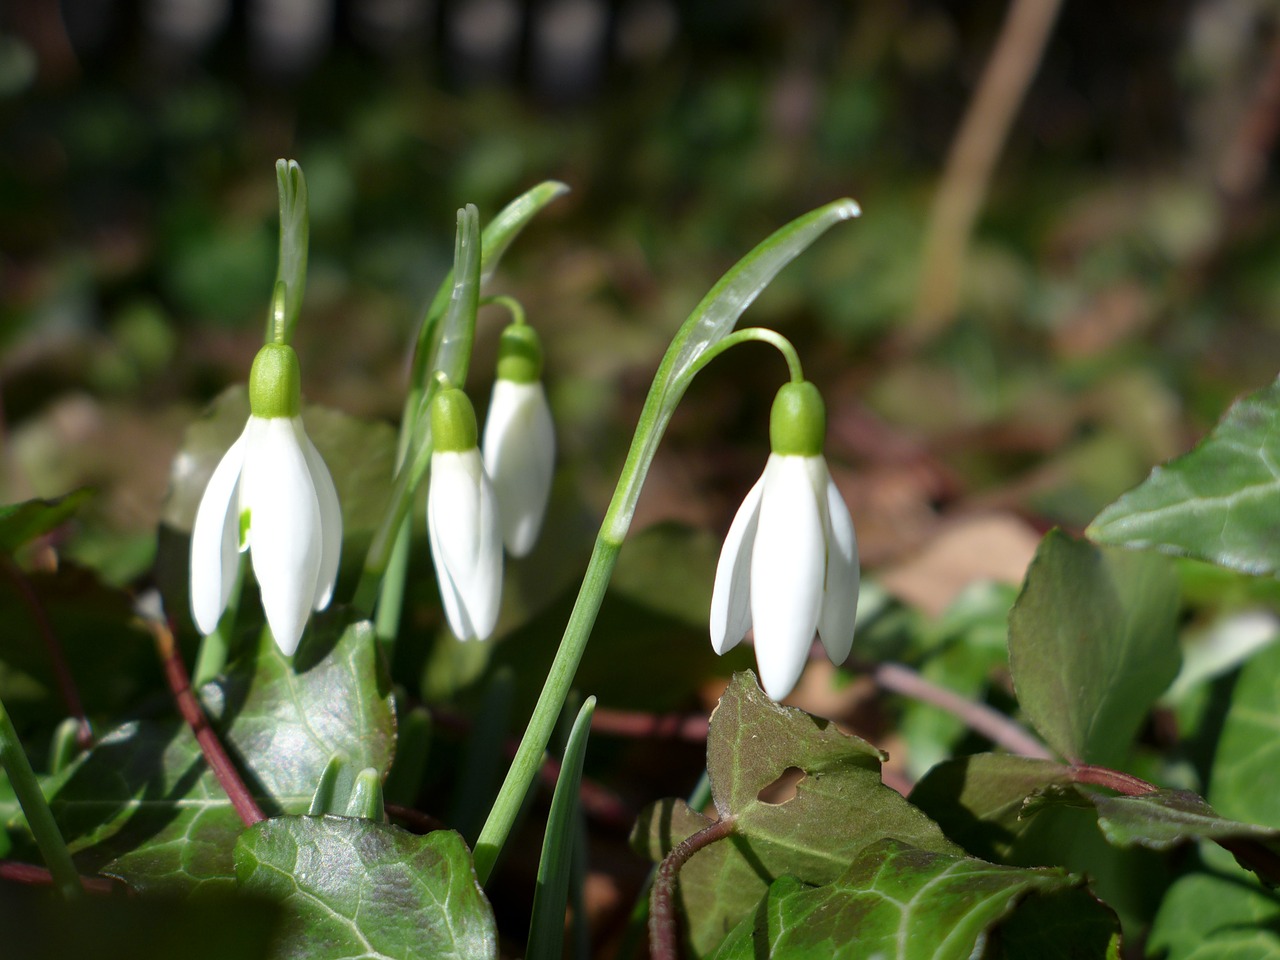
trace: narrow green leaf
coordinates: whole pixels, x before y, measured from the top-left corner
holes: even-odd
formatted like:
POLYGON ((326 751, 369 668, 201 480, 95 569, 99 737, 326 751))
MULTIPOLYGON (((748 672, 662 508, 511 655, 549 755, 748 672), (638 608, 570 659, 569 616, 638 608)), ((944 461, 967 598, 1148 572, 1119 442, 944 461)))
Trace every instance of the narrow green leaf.
POLYGON ((331 758, 320 779, 307 812, 311 816, 329 815, 341 815, 345 810, 354 784, 356 771, 354 765, 345 754, 338 754, 331 758))
POLYGON ((284 817, 261 822, 244 833, 235 844, 235 872, 241 890, 278 901, 285 913, 272 956, 278 960, 407 960, 426 956, 438 960, 490 960, 498 955, 493 912, 475 878, 470 856, 460 836, 451 831, 438 831, 419 837, 391 825, 372 821, 329 817, 284 817))
POLYGON ((1103 510, 1086 531, 1095 542, 1157 549, 1171 554, 1191 556, 1237 570, 1258 575, 1280 573, 1280 540, 1276 518, 1280 516, 1280 381, 1235 403, 1214 429, 1194 450, 1153 471, 1146 481, 1103 510))
MULTIPOLYGON (((569 190, 566 184, 555 181, 545 181, 511 202, 489 223, 480 236, 479 282, 483 284, 491 277, 509 246, 524 228, 544 207, 569 190)), ((441 283, 423 319, 419 334, 418 348, 415 352, 411 384, 420 387, 430 370, 441 369, 432 344, 440 342, 436 328, 450 301, 455 284, 455 272, 451 269, 441 283)))
POLYGON ((526 956, 530 960, 561 960, 568 891, 576 844, 586 838, 578 836, 578 793, 595 699, 589 696, 578 713, 566 745, 545 831, 534 896, 526 956))
POLYGON ((13 504, 0 505, 0 553, 11 553, 27 543, 58 527, 75 513, 94 493, 89 489, 79 489, 61 497, 50 499, 35 499, 13 504))
POLYGON ((1009 619, 1010 669, 1021 706, 1051 747, 1069 759, 1117 767, 1125 756, 1148 709, 1176 676, 1181 658, 1176 636, 1178 585, 1169 562, 1160 556, 1100 548, 1053 530, 1043 539, 1009 619))
POLYGON ((859 960, 876 956, 888 960, 966 960, 975 955, 993 927, 1011 914, 1024 896, 1065 891, 1084 883, 1059 869, 1030 869, 995 865, 975 859, 920 850, 894 839, 883 839, 865 848, 849 868, 830 884, 814 889, 789 876, 775 881, 754 915, 744 919, 712 956, 717 960, 761 960, 765 958, 808 958, 827 960, 859 960))
MULTIPOLYGON (((290 343, 300 314, 306 279, 309 238, 309 213, 306 181, 297 161, 280 159, 275 163, 279 201, 279 255, 275 285, 283 285, 282 326, 283 342, 290 343)), ((275 317, 269 317, 265 340, 269 342, 275 338, 275 317)))
MULTIPOLYGON (((686 919, 686 931, 696 953, 706 954, 753 909, 772 881, 787 874, 809 884, 829 883, 840 875, 865 846, 889 835, 937 853, 961 853, 925 815, 880 781, 880 764, 884 754, 869 744, 797 709, 779 706, 762 692, 751 673, 736 674, 713 714, 708 737, 708 766, 713 798, 720 817, 735 816, 738 824, 733 839, 713 844, 695 854, 681 870, 677 893, 686 919), (795 795, 778 797, 767 792, 781 781, 794 783, 795 795)), ((711 822, 679 801, 666 801, 640 818, 650 834, 635 841, 657 859, 683 839, 711 822)))

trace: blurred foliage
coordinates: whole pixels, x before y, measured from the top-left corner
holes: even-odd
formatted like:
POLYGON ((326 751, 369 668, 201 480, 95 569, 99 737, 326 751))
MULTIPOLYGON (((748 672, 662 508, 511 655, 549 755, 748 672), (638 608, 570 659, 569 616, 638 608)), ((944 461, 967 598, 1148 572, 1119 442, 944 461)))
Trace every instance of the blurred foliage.
MULTIPOLYGON (((1158 463, 1191 447, 1236 397, 1272 382, 1280 355, 1277 195, 1265 149, 1258 179, 1242 188, 1231 163, 1247 145, 1278 19, 1271 3, 1066 4, 1001 159, 969 249, 957 317, 928 341, 905 336, 921 284, 920 255, 940 170, 1005 13, 1003 3, 609 2, 335 3, 320 23, 280 29, 235 3, 205 27, 166 16, 164 4, 7 4, 0 13, 0 502, 23 571, 0 582, 6 633, 0 689, 38 757, 63 711, 21 583, 55 613, 95 722, 139 714, 149 737, 174 733, 138 691, 157 687, 144 636, 129 616, 133 599, 156 584, 185 619, 181 488, 165 502, 179 450, 213 461, 243 419, 242 383, 259 339, 275 267, 274 160, 293 156, 307 173, 311 202, 310 281, 297 340, 314 437, 349 461, 338 481, 389 461, 389 422, 400 416, 411 333, 451 261, 454 210, 473 201, 487 220, 510 197, 546 178, 571 185, 507 257, 495 284, 520 299, 543 335, 561 456, 546 543, 512 566, 498 643, 460 647, 443 630, 420 516, 415 521, 409 595, 391 676, 409 698, 467 717, 502 675, 514 677, 508 727, 517 731, 531 708, 655 364, 672 331, 729 263, 791 216, 847 194, 866 212, 786 270, 747 315, 790 336, 830 404, 828 458, 854 519, 870 579, 861 606, 858 657, 907 661, 927 678, 998 710, 1015 711, 1003 626, 1040 533, 1056 524, 1078 531, 1158 463)), ((690 390, 659 453, 579 680, 605 710, 707 710, 750 654, 713 658, 703 628, 717 541, 767 453, 764 424, 782 365, 760 349, 715 362, 690 390)), ((1174 881, 1168 855, 1107 847, 1094 812, 1065 804, 1019 820, 1022 800, 1057 776, 1036 764, 979 753, 988 743, 933 706, 871 692, 860 673, 813 665, 795 701, 891 750, 885 774, 923 780, 913 797, 970 853, 1018 864, 1088 869, 1129 933, 1150 929, 1153 950, 1206 936, 1194 904, 1220 902, 1223 920, 1273 924, 1275 900, 1206 846, 1174 881), (988 776, 988 795, 965 793, 973 770, 988 776), (930 803, 982 819, 950 823, 930 803), (1127 877, 1164 877, 1134 894, 1127 877)), ((1274 707, 1275 649, 1238 668, 1276 635, 1274 582, 1180 561, 1185 676, 1129 745, 1152 691, 1122 709, 1130 770, 1208 795, 1224 815, 1280 827, 1254 757, 1251 712, 1274 707)), ((701 746, 660 739, 593 739, 585 773, 635 810, 693 786, 703 762, 701 746)), ((622 831, 596 809, 592 859, 613 885, 591 907, 606 940, 645 872, 623 849, 622 831)), ((421 798, 438 813, 458 791, 468 726, 433 731, 421 798)), ((501 938, 522 942, 522 897, 537 854, 525 837, 490 889, 501 938)), ((289 823, 240 850, 242 869, 286 855, 308 825, 289 823)), ((489 382, 499 321, 483 310, 470 388, 481 398, 489 382)), ((295 813, 328 757, 317 753, 288 793, 295 813)), ((351 532, 367 537, 373 514, 343 491, 351 532)), ((766 898, 799 913, 808 893, 774 885, 766 898)), ((257 920, 293 929, 309 917, 293 907, 257 920)), ((1090 744, 1075 726, 1054 733, 1068 747, 1090 744)), ((125 864, 163 879, 171 863, 125 864)), ((1043 636, 1026 642, 1060 650, 1070 638, 1043 636)))

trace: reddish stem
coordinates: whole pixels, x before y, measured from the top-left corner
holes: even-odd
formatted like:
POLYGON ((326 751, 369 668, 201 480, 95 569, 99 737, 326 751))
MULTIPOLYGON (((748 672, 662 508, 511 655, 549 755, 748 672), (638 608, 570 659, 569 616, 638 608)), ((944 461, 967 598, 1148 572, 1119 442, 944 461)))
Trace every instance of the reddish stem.
MULTIPOLYGON (((14 861, 0 860, 0 879, 35 885, 49 885, 53 883, 50 872, 42 867, 14 861)), ((110 894, 125 887, 120 882, 109 878, 80 876, 81 884, 86 892, 97 894, 110 894)))
POLYGON ((182 716, 191 729, 208 764, 246 827, 251 826, 267 818, 252 796, 217 735, 209 723, 190 685, 189 675, 179 653, 170 627, 160 622, 151 621, 167 680, 182 716))
POLYGON ((1140 796, 1157 791, 1159 787, 1134 776, 1108 768, 1090 765, 1080 764, 1068 767, 1071 782, 1101 786, 1128 796, 1140 796))
POLYGON ((697 743, 705 742, 709 727, 709 719, 699 714, 651 714, 639 711, 627 711, 598 708, 592 718, 591 727, 593 732, 625 737, 679 740, 697 743))
POLYGON ((736 820, 730 815, 695 833, 674 847, 658 867, 651 895, 649 926, 651 957, 655 960, 679 960, 678 934, 674 895, 678 871, 697 852, 712 843, 731 835, 736 827, 736 820))
POLYGON ((70 715, 78 723, 77 742, 81 749, 88 749, 93 743, 93 734, 61 643, 55 632, 42 604, 23 571, 9 557, 0 557, 0 569, 15 588, 46 648, 60 694, 70 715))

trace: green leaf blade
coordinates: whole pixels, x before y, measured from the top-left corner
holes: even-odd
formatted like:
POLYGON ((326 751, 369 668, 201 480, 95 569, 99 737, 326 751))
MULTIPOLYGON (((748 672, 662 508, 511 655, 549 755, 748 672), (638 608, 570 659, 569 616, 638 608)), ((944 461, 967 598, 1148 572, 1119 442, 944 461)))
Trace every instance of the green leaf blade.
POLYGON ((1021 899, 1034 894, 1052 894, 1070 890, 1083 882, 1058 869, 1031 869, 994 865, 979 860, 924 851, 890 838, 868 846, 837 880, 820 888, 809 888, 789 877, 773 884, 756 915, 743 921, 713 956, 717 960, 758 960, 763 957, 819 957, 846 960, 876 956, 891 960, 968 960, 994 926, 1011 914, 1021 899))
POLYGON ((460 836, 451 831, 438 831, 419 837, 390 825, 367 820, 330 817, 287 817, 264 821, 245 832, 235 845, 236 876, 242 890, 279 901, 285 912, 273 957, 303 960, 343 960, 354 957, 383 960, 429 957, 445 960, 491 960, 497 956, 496 926, 491 908, 475 878, 471 858, 460 836))
POLYGON ((1178 585, 1169 561, 1156 555, 1104 549, 1051 530, 1041 543, 1009 620, 1010 669, 1020 704, 1052 748, 1071 760, 1115 766, 1123 760, 1148 709, 1176 676, 1181 661, 1176 636, 1178 585))
POLYGON ((1280 573, 1280 459, 1280 380, 1232 405, 1214 430, 1194 450, 1152 471, 1148 479, 1102 511, 1085 533, 1095 542, 1160 550, 1170 554, 1200 558, 1227 568, 1258 575, 1280 573))

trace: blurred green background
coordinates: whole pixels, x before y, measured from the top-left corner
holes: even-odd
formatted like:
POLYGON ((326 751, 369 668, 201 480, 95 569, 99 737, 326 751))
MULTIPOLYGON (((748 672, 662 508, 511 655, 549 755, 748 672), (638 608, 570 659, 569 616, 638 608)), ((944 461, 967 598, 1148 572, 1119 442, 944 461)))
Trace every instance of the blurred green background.
MULTIPOLYGON (((519 296, 546 337, 549 387, 561 432, 562 503, 578 504, 570 541, 580 547, 609 493, 652 371, 669 335, 726 267, 784 221, 837 196, 855 196, 866 211, 791 266, 746 317, 792 336, 830 404, 829 457, 857 524, 865 562, 888 570, 929 548, 962 517, 996 516, 1027 530, 1084 525, 1101 506, 1200 435, 1234 396, 1270 381, 1277 366, 1280 237, 1269 157, 1276 122, 1275 5, 1258 0, 1064 5, 1005 138, 963 262, 956 309, 934 325, 921 323, 922 251, 947 154, 1001 31, 1006 4, 592 0, 438 2, 309 0, 47 3, 13 0, 0 11, 0 391, 5 435, 0 491, 6 502, 93 484, 101 493, 82 517, 71 552, 121 582, 146 574, 172 457, 186 424, 227 385, 243 381, 259 338, 275 263, 274 159, 298 158, 311 186, 311 266, 298 347, 307 399, 376 421, 399 416, 410 336, 451 255, 455 208, 474 201, 485 218, 540 179, 562 179, 573 188, 522 236, 490 290, 519 296)), ((765 414, 784 367, 770 351, 753 347, 716 362, 693 389, 660 454, 636 527, 670 519, 717 539, 767 454, 765 414)), ((501 314, 484 312, 470 384, 483 406, 501 314)))

